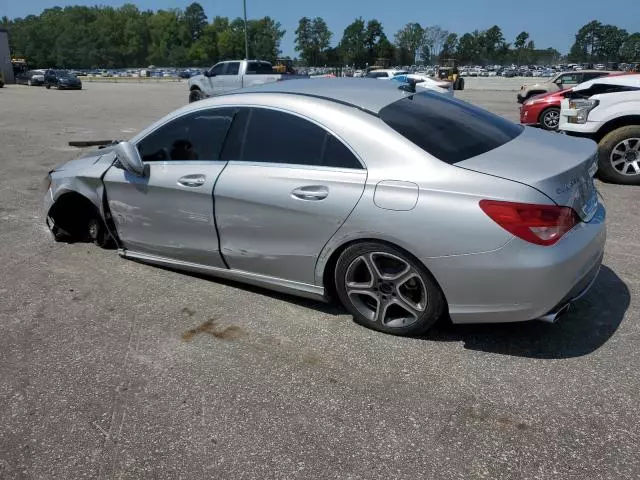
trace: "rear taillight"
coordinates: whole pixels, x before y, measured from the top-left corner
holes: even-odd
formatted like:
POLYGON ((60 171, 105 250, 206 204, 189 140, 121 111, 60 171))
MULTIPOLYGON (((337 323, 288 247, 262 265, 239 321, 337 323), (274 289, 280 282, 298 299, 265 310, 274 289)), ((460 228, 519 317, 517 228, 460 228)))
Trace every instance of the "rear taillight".
POLYGON ((559 241, 562 236, 569 231, 580 221, 576 213, 572 208, 552 205, 542 205, 486 200, 481 200, 479 204, 482 210, 494 221, 503 228, 519 238, 528 242, 545 246, 552 245, 559 241))

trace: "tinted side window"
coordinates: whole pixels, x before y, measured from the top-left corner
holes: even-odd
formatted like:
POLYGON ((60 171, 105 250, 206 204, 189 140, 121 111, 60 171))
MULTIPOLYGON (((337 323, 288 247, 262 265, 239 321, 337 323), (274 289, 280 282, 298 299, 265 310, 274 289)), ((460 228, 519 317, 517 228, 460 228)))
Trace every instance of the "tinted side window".
POLYGON ((326 142, 323 157, 323 165, 329 167, 360 169, 364 168, 353 154, 344 144, 331 134, 327 132, 326 142))
POLYGON ((388 105, 379 112, 380 118, 394 130, 416 145, 435 157, 447 163, 453 164, 494 149, 512 140, 523 131, 522 127, 503 118, 467 103, 436 93, 425 92, 404 98, 388 105))
POLYGON ((362 169, 363 168, 357 159, 345 145, 328 132, 311 122, 291 114, 267 109, 254 108, 241 110, 237 115, 225 145, 222 158, 226 160, 240 160, 252 162, 277 163, 362 169))
POLYGON ((215 75, 221 75, 223 72, 226 64, 222 63, 221 63, 214 65, 211 70, 211 73, 215 75))
POLYGON ((238 75, 240 63, 238 62, 230 62, 226 64, 226 66, 225 70, 223 74, 226 75, 238 75))
POLYGON ((248 62, 246 74, 272 74, 273 72, 272 66, 268 63, 264 62, 248 62))
POLYGON ((184 115, 162 126, 139 142, 137 146, 143 161, 218 160, 220 156, 220 152, 228 130, 233 119, 234 109, 226 108, 203 110, 184 115))
POLYGON ((565 74, 560 77, 561 83, 564 85, 576 84, 581 83, 582 74, 565 74))
POLYGON ((606 75, 606 73, 594 72, 589 72, 584 74, 583 82, 604 76, 606 75))
POLYGON ((388 74, 385 72, 377 72, 373 71, 375 72, 371 72, 366 75, 367 78, 384 78, 388 77, 388 74))

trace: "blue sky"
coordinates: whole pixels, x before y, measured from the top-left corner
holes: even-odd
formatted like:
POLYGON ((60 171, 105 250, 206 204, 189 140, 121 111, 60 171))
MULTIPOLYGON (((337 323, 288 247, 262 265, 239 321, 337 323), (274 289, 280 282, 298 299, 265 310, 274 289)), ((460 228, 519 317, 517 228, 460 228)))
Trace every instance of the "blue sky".
MULTIPOLYGON (((495 24, 501 27, 507 41, 511 43, 520 31, 528 31, 538 48, 554 47, 567 54, 579 27, 592 20, 613 24, 630 32, 640 31, 640 0, 398 0, 247 0, 248 17, 253 18, 268 15, 280 22, 287 32, 281 45, 284 55, 295 55, 294 47, 295 31, 298 21, 302 16, 313 17, 320 16, 324 18, 333 34, 334 45, 341 39, 344 28, 356 18, 361 16, 366 20, 376 17, 383 25, 391 41, 395 32, 408 22, 417 22, 423 25, 439 25, 443 28, 460 34, 477 29, 485 29, 495 24)), ((43 9, 55 6, 76 5, 106 5, 119 6, 125 3, 134 3, 141 9, 184 8, 192 0, 140 0, 127 2, 120 0, 0 0, 0 16, 6 15, 11 18, 40 13, 43 9)), ((210 18, 216 15, 233 17, 242 16, 242 0, 201 0, 201 4, 210 18)))

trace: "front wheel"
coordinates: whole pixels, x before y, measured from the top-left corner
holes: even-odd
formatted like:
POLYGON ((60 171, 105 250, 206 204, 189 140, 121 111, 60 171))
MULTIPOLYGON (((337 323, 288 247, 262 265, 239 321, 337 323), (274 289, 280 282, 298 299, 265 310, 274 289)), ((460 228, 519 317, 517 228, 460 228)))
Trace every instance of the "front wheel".
POLYGON ((206 98, 206 97, 202 91, 198 89, 193 89, 189 94, 189 103, 192 103, 203 99, 206 98))
POLYGON ((542 127, 547 130, 557 130, 559 125, 560 115, 560 109, 555 107, 544 110, 540 117, 539 122, 542 127))
POLYGON ((619 128, 606 135, 599 143, 598 162, 598 175, 602 180, 613 183, 632 185, 640 185, 640 125, 632 125, 619 128))
POLYGON ((396 335, 417 335, 426 332, 442 315, 445 309, 445 299, 434 278, 417 260, 392 246, 376 242, 366 242, 350 246, 339 257, 335 272, 335 283, 337 294, 342 303, 358 323, 369 328, 396 335))
POLYGON ((45 87, 46 89, 50 89, 51 85, 50 84, 46 84, 45 87))
POLYGON ((102 248, 109 248, 113 242, 112 238, 107 229, 103 221, 100 218, 94 217, 88 220, 87 227, 87 232, 88 240, 93 242, 96 245, 102 248))

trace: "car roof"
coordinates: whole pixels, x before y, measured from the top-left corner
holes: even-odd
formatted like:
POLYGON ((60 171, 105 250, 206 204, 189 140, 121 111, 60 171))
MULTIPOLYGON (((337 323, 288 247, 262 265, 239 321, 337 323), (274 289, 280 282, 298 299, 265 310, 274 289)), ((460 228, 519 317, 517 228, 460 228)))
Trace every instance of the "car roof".
POLYGON ((377 114, 384 107, 396 101, 407 97, 409 93, 399 88, 397 83, 382 82, 376 79, 358 78, 318 78, 314 79, 302 79, 282 81, 238 90, 226 94, 233 95, 252 93, 282 94, 297 95, 319 98, 353 106, 377 114))
POLYGON ((598 84, 627 86, 640 88, 640 74, 632 74, 630 75, 614 75, 601 77, 584 82, 573 88, 574 91, 578 91, 586 89, 597 83, 598 84))

